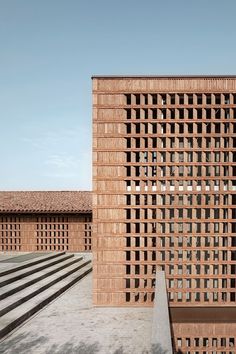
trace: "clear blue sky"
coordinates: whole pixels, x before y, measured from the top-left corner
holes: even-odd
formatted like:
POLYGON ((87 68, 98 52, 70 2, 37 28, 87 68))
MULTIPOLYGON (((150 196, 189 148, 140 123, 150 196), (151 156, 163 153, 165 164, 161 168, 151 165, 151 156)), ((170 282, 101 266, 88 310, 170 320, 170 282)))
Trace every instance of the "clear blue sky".
POLYGON ((0 0, 0 149, 1 153, 0 170, 0 190, 70 190, 91 188, 91 74, 236 74, 236 19, 236 0, 230 0, 92 0, 0 0))

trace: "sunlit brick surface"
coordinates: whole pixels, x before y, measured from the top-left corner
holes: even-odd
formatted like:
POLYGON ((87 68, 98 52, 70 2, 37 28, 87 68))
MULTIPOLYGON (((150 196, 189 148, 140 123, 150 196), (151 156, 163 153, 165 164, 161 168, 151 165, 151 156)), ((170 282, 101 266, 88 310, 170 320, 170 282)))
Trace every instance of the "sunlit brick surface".
MULTIPOLYGON (((94 304, 109 306, 152 306, 154 294, 156 266, 163 269, 166 275, 170 308, 187 307, 191 308, 208 306, 214 309, 223 306, 235 308, 236 266, 236 226, 235 222, 236 186, 236 77, 210 77, 93 77, 93 178, 94 202, 93 206, 94 234, 94 304)), ((209 348, 214 354, 215 338, 218 344, 222 342, 227 350, 221 352, 230 353, 233 333, 224 334, 225 323, 221 323, 218 333, 208 338, 208 349, 201 349, 205 346, 204 334, 199 335, 199 340, 190 339, 191 353, 206 353, 209 348)), ((187 346, 183 331, 179 341, 185 353, 187 346)), ((207 325, 214 332, 213 326, 207 325)))

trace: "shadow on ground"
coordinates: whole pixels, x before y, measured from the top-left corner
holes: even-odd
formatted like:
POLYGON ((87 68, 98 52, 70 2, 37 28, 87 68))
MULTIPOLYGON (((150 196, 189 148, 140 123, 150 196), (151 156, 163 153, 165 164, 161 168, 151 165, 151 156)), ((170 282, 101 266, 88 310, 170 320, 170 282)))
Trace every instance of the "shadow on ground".
POLYGON ((149 353, 152 354, 168 354, 167 350, 164 350, 160 344, 153 344, 149 353))
MULTIPOLYGON (((102 353, 100 344, 96 342, 92 344, 86 344, 83 342, 81 342, 77 345, 73 345, 75 344, 69 342, 62 345, 63 346, 54 345, 44 353, 47 354, 91 354, 102 353)), ((143 354, 168 354, 166 350, 163 350, 161 346, 158 344, 152 346, 150 350, 145 350, 141 353, 143 354)), ((128 354, 128 353, 124 348, 122 345, 121 347, 117 349, 112 353, 115 354, 128 354)))
POLYGON ((100 349, 100 346, 98 342, 96 342, 92 344, 85 344, 84 342, 80 342, 78 345, 74 345, 73 342, 67 342, 60 346, 58 345, 54 345, 44 353, 47 354, 92 354, 99 353, 100 349))
MULTIPOLYGON (((9 354, 26 354, 33 354, 37 352, 38 348, 40 353, 40 347, 48 342, 48 338, 43 336, 35 338, 29 333, 18 335, 11 339, 7 339, 0 344, 0 354, 6 353, 9 354)), ((64 343, 64 345, 54 344, 46 350, 45 349, 45 354, 92 354, 103 353, 101 345, 97 342, 91 344, 87 344, 82 341, 77 344, 74 343, 74 341, 64 343)), ((163 350, 159 343, 151 346, 151 350, 143 350, 141 354, 168 354, 166 350, 163 350)), ((129 354, 122 346, 114 350, 113 354, 129 354)))
POLYGON ((31 338, 28 342, 26 338, 29 338, 29 333, 24 334, 18 335, 11 339, 10 338, 0 343, 0 353, 16 354, 17 353, 31 353, 35 352, 35 348, 39 347, 43 344, 47 342, 47 338, 43 336, 35 338, 31 338))
MULTIPOLYGON (((63 346, 55 345, 54 345, 44 353, 47 354, 91 354, 102 353, 101 349, 101 345, 97 342, 96 342, 92 344, 86 344, 83 342, 81 342, 77 345, 73 345, 75 344, 69 342, 62 345, 63 346)), ((168 354, 168 352, 162 348, 160 344, 154 344, 156 345, 152 345, 151 349, 142 351, 142 354, 168 354)), ((125 347, 121 346, 112 353, 115 354, 128 354, 128 352, 123 348, 125 347)))

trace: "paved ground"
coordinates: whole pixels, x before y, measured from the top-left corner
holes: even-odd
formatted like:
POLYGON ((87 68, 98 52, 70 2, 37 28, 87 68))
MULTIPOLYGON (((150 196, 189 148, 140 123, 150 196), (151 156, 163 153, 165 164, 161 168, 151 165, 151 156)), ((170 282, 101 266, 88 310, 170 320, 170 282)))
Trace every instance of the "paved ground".
POLYGON ((151 336, 152 314, 152 308, 96 308, 92 307, 92 274, 90 274, 59 298, 49 305, 8 337, 0 343, 0 353, 9 354, 85 354, 91 354, 95 353, 104 354, 124 354, 163 353, 153 348, 149 350, 151 336))

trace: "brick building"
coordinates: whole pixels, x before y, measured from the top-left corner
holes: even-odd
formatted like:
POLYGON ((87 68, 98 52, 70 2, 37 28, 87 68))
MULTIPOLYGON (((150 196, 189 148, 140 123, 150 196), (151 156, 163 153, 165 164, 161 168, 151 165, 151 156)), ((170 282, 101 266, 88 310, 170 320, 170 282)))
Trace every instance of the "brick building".
POLYGON ((84 252, 91 251, 91 235, 92 213, 91 192, 79 191, 65 191, 55 192, 50 191, 48 192, 0 192, 0 251, 22 251, 20 252, 53 251, 84 252))
POLYGON ((169 302, 172 331, 175 344, 183 353, 235 353, 236 339, 236 220, 236 76, 109 77, 95 76, 93 82, 93 198, 94 304, 98 306, 151 306, 154 296, 156 267, 165 271, 169 302))

